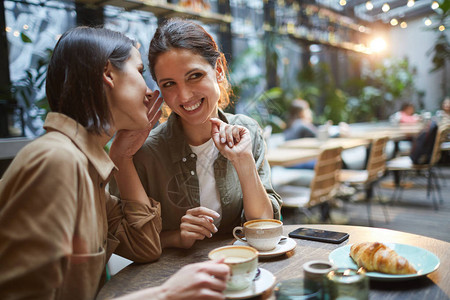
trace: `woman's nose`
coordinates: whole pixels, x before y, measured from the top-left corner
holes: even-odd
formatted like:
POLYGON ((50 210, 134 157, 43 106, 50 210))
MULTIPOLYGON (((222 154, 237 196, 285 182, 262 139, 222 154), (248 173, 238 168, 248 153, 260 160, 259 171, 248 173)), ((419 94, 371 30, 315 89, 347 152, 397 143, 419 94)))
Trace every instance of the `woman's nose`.
POLYGON ((192 99, 193 94, 191 90, 188 86, 184 85, 179 85, 178 88, 178 96, 181 102, 186 102, 192 99))

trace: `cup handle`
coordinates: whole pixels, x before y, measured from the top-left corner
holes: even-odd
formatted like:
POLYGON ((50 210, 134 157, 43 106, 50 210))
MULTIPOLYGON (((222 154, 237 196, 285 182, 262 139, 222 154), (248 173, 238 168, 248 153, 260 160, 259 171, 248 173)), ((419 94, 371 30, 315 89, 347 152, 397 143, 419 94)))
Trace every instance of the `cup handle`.
POLYGON ((237 231, 241 231, 243 234, 243 227, 239 226, 238 226, 234 228, 233 231, 233 235, 236 239, 241 241, 242 242, 247 243, 247 241, 242 239, 241 237, 236 234, 237 231))

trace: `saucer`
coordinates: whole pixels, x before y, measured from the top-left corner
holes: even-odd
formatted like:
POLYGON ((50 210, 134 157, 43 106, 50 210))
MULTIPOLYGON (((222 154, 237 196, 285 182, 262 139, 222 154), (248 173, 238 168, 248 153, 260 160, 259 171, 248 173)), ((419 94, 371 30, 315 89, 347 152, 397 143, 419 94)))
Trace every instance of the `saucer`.
POLYGON ((252 297, 259 295, 273 287, 275 283, 275 276, 269 271, 260 267, 260 275, 258 279, 254 280, 252 284, 248 288, 238 291, 224 291, 224 295, 225 295, 227 299, 244 299, 252 297))
MULTIPOLYGON (((262 251, 258 250, 259 254, 259 257, 264 258, 266 258, 278 256, 282 255, 287 252, 293 250, 296 246, 297 245, 296 241, 288 237, 287 237, 281 236, 285 238, 287 238, 286 239, 278 244, 277 245, 274 249, 267 251, 262 251)), ((241 240, 237 240, 232 244, 235 245, 243 245, 248 246, 248 243, 240 241, 241 240)))

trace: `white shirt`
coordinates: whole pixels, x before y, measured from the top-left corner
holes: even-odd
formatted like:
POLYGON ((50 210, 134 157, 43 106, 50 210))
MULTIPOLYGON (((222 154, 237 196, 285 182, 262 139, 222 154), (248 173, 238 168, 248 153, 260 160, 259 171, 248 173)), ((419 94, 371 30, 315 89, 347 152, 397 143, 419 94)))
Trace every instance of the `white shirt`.
POLYGON ((197 160, 196 169, 199 182, 200 201, 200 205, 216 211, 221 216, 214 220, 214 224, 219 228, 222 212, 219 191, 218 191, 214 174, 214 161, 217 159, 219 151, 216 147, 212 139, 210 139, 205 143, 198 146, 190 146, 192 150, 197 156, 197 160))

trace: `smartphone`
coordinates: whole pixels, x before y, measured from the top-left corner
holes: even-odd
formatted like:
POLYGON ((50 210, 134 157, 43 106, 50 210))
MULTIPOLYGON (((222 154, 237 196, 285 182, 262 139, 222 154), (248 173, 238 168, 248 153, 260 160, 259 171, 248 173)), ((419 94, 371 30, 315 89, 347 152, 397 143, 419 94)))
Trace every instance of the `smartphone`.
POLYGON ((331 231, 318 229, 300 227, 293 231, 288 234, 290 238, 297 238, 310 240, 338 244, 348 239, 349 235, 348 233, 331 231))

